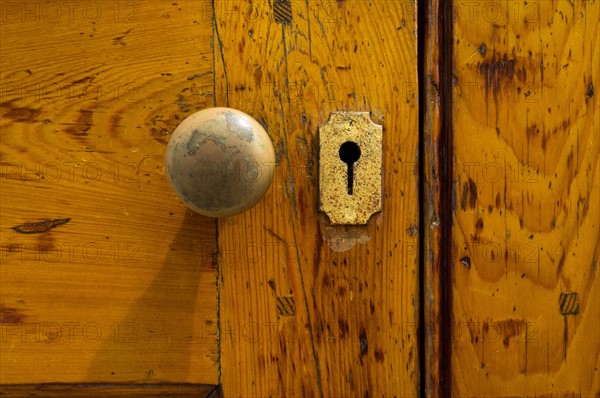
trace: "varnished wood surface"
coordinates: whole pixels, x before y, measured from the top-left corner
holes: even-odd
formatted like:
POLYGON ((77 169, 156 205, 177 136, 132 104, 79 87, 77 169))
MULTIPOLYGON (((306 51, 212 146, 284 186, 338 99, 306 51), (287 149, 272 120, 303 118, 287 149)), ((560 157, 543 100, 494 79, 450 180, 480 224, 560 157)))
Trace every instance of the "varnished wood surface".
POLYGON ((599 156, 600 102, 598 98, 600 45, 599 35, 600 1, 556 1, 498 2, 475 5, 457 1, 454 29, 454 85, 453 108, 455 199, 454 205, 452 277, 453 314, 452 335, 452 393, 458 397, 554 396, 598 396, 600 392, 600 283, 597 273, 599 246, 599 156))
POLYGON ((439 10, 430 4, 424 59, 423 201, 417 200, 417 76, 415 4, 402 2, 215 2, 166 2, 58 4, 61 10, 32 2, 2 2, 0 72, 1 93, 0 190, 0 391, 6 395, 61 396, 78 386, 80 394, 204 396, 200 386, 155 384, 163 382, 217 384, 220 376, 226 396, 416 396, 419 388, 418 317, 418 205, 424 207, 424 344, 425 395, 434 397, 451 390, 453 396, 597 396, 600 390, 598 254, 598 56, 598 1, 454 2, 453 66, 442 71, 439 10), (196 109, 226 104, 251 114, 267 127, 279 153, 274 183, 266 198, 247 214, 219 221, 218 292, 215 288, 215 222, 187 212, 167 187, 162 168, 164 146, 177 123, 196 109), (317 211, 318 128, 334 110, 368 110, 384 128, 384 211, 365 228, 332 229, 317 211), (449 143, 441 112, 452 106, 454 201, 442 198, 441 151, 449 143), (439 218, 445 205, 453 214, 451 258, 441 258, 442 229, 450 223, 439 218), (445 324, 443 306, 448 292, 453 296, 450 324, 445 324), (139 385, 78 384, 98 381, 146 383, 139 385), (450 263, 452 279, 440 279, 442 267, 450 263), (454 88, 453 97, 442 94, 447 79, 454 88), (70 384, 8 384, 58 382, 70 384))
POLYGON ((180 382, 217 384, 216 274, 213 254, 216 246, 214 220, 191 214, 170 191, 162 168, 165 145, 177 123, 194 110, 212 105, 210 6, 193 1, 161 2, 28 2, 2 2, 0 74, 1 88, 1 131, 0 312, 0 383, 89 382, 180 382))
POLYGON ((332 2, 309 1, 233 2, 215 2, 216 104, 232 106, 252 115, 266 127, 279 153, 274 182, 266 197, 247 213, 218 221, 221 372, 224 396, 403 396, 417 396, 419 387, 419 358, 417 338, 418 306, 418 218, 417 181, 418 105, 416 48, 416 12, 414 3, 382 1, 332 2), (327 218, 318 212, 318 126, 328 120, 331 111, 368 111, 384 130, 384 193, 383 212, 374 216, 367 227, 329 227, 327 218))

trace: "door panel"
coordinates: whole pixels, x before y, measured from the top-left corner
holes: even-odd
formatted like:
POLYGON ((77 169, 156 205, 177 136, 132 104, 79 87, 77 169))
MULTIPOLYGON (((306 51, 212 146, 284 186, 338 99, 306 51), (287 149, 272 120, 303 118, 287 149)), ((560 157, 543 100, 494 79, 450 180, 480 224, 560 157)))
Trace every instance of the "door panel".
POLYGON ((169 133, 188 114, 211 103, 210 12, 194 1, 162 2, 29 2, 2 2, 1 108, 1 210, 0 319, 1 326, 0 383, 91 382, 155 382, 217 383, 217 328, 211 322, 216 312, 215 264, 212 257, 216 246, 214 220, 194 215, 179 203, 166 184, 162 159, 169 133))
POLYGON ((417 339, 418 305, 418 99, 416 45, 416 7, 414 3, 382 1, 324 1, 226 2, 215 3, 216 105, 235 107, 253 116, 265 126, 278 152, 274 183, 264 199, 248 212, 219 221, 219 290, 223 392, 225 396, 416 396, 419 388, 419 367, 417 339), (332 111, 367 111, 384 128, 384 210, 372 218, 367 226, 331 227, 326 216, 318 212, 318 126, 327 122, 332 111))
POLYGON ((455 396, 591 396, 600 390, 600 339, 600 285, 597 275, 599 236, 599 102, 593 88, 598 87, 600 48, 598 33, 599 2, 573 1, 496 2, 477 6, 456 0, 454 32, 454 88, 452 105, 454 140, 455 215, 452 230, 453 248, 452 269, 452 390, 455 396))

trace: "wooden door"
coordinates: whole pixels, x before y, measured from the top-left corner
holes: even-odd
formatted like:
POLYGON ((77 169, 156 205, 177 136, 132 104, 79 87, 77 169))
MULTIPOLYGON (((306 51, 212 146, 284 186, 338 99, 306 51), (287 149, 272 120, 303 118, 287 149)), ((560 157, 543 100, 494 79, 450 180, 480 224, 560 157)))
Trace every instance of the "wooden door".
POLYGON ((2 291, 2 330, 1 381, 4 389, 17 395, 25 391, 59 395, 86 382, 82 393, 97 394, 99 388, 119 393, 150 385, 155 392, 213 392, 211 385, 222 384, 225 396, 416 395, 419 389, 418 310, 418 101, 415 4, 380 1, 355 5, 343 2, 126 2, 46 3, 30 1, 2 3, 2 291), (165 145, 177 124, 193 111, 216 105, 235 107, 252 115, 266 127, 278 151, 275 181, 267 196, 252 211, 219 222, 190 213, 167 187, 163 164, 165 145), (332 228, 317 210, 317 128, 337 110, 368 111, 385 129, 384 211, 366 227, 332 228))
POLYGON ((600 394, 600 300, 596 275, 599 237, 598 126, 599 1, 430 1, 348 0, 41 2, 0 2, 0 248, 0 391, 7 396, 222 396, 417 397, 594 396, 600 394), (237 216, 213 220, 188 211, 168 187, 163 167, 165 147, 176 125, 195 111, 214 106, 229 106, 250 114, 265 127, 276 149, 275 180, 266 195, 254 208, 237 216), (334 227, 318 209, 319 128, 333 111, 367 111, 383 128, 383 209, 366 226, 334 227))

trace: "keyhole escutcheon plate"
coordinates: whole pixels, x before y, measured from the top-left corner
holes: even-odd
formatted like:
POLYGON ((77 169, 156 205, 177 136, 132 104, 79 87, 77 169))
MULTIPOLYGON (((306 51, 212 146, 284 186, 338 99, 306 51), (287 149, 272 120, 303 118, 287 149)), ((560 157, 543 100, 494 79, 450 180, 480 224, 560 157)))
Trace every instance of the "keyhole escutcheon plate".
POLYGON ((366 224, 373 214, 382 210, 382 146, 383 130, 382 126, 374 123, 371 119, 368 112, 333 112, 326 124, 319 126, 319 209, 328 215, 332 225, 357 225, 366 224))

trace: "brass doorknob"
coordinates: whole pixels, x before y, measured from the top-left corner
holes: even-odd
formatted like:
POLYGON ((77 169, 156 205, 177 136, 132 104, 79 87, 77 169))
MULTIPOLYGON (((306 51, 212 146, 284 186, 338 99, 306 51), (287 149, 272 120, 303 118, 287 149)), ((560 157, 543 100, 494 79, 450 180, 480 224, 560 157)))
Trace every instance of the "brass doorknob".
POLYGON ((166 174, 171 186, 179 198, 191 209, 206 216, 219 217, 235 215, 254 206, 268 190, 273 178, 275 163, 275 155, 272 143, 264 128, 255 119, 240 111, 229 108, 208 108, 195 113, 183 120, 173 133, 166 150, 166 174))

